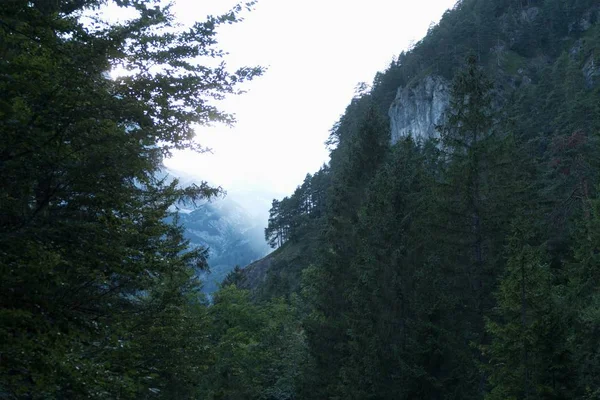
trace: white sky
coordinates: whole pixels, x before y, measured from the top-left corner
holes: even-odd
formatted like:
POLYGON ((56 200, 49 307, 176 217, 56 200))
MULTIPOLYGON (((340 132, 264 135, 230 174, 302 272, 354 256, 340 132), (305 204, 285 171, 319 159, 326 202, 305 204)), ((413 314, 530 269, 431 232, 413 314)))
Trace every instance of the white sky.
MULTIPOLYGON (((372 83, 376 71, 383 71, 394 57, 424 36, 431 22, 438 22, 444 11, 454 5, 455 0, 260 0, 253 11, 246 14, 245 22, 221 28, 219 35, 220 47, 231 54, 226 60, 233 68, 245 65, 261 65, 269 68, 265 74, 247 85, 248 93, 227 99, 220 107, 235 114, 238 121, 235 127, 197 128, 198 142, 213 149, 213 154, 178 153, 166 163, 168 167, 191 174, 232 191, 252 191, 290 194, 308 172, 315 172, 328 158, 324 143, 333 124, 337 121, 354 94, 354 89, 359 82, 372 83)), ((175 11, 183 23, 201 20, 206 13, 220 14, 237 2, 228 0, 177 0, 175 11)))

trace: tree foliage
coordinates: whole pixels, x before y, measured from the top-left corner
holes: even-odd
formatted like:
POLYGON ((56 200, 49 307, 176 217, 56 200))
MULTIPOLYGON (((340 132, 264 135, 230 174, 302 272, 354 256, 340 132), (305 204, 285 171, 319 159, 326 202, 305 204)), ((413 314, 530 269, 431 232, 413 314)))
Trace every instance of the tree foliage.
POLYGON ((231 74, 223 64, 207 68, 206 60, 224 55, 215 45, 216 27, 239 20, 241 5, 227 14, 196 23, 187 31, 176 29, 169 7, 153 1, 7 1, 0 10, 0 88, 0 128, 4 137, 0 146, 0 227, 2 335, 1 391, 7 396, 22 398, 88 398, 189 397, 193 391, 194 361, 171 350, 193 344, 184 333, 199 323, 191 311, 199 306, 195 271, 206 268, 206 250, 189 250, 178 225, 165 223, 171 205, 184 198, 199 199, 215 195, 219 191, 204 184, 184 188, 156 177, 164 157, 174 149, 193 148, 193 125, 232 121, 232 117, 218 110, 210 100, 235 92, 238 84, 261 73, 260 68, 243 68, 231 74), (104 21, 103 7, 110 4, 134 16, 126 24, 104 21), (128 72, 112 80, 109 72, 119 66, 128 72))

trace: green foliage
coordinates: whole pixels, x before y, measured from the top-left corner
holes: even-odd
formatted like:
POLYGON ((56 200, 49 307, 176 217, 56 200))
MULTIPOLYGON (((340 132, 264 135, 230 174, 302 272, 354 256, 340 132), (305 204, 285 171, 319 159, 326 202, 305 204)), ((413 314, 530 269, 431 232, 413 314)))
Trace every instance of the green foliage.
POLYGON ((497 322, 488 321, 487 328, 492 336, 492 345, 484 352, 489 353, 489 365, 490 383, 493 389, 486 398, 493 399, 513 399, 571 398, 568 389, 571 372, 565 347, 565 322, 560 318, 558 305, 554 288, 555 279, 548 265, 544 263, 543 248, 535 245, 535 238, 522 220, 515 222, 507 250, 508 256, 505 274, 499 286, 497 311, 499 317, 497 322))
POLYGON ((480 398, 485 391, 485 375, 477 371, 477 364, 484 362, 484 356, 476 349, 489 340, 484 330, 484 317, 493 308, 494 302, 491 296, 498 276, 503 267, 501 255, 511 217, 518 204, 519 176, 518 167, 521 163, 512 136, 507 132, 502 132, 505 125, 500 123, 498 111, 494 108, 493 85, 484 72, 477 64, 475 56, 469 56, 465 69, 458 72, 451 88, 451 98, 446 119, 440 127, 442 160, 439 176, 433 184, 432 207, 426 221, 430 234, 436 239, 431 251, 439 257, 440 263, 450 284, 448 288, 459 308, 453 311, 456 321, 450 328, 451 332, 464 338, 455 351, 462 355, 463 365, 454 373, 463 375, 457 388, 464 398, 480 398))
POLYGON ((241 9, 197 23, 186 32, 173 29, 174 18, 168 8, 152 1, 117 1, 112 4, 134 15, 126 25, 104 22, 101 10, 106 1, 7 1, 0 10, 0 127, 3 137, 0 147, 0 262, 1 343, 0 390, 3 396, 22 398, 191 398, 199 375, 194 364, 203 352, 183 351, 188 345, 200 349, 186 333, 201 326, 195 271, 206 268, 206 250, 189 250, 177 222, 165 223, 171 205, 184 198, 198 199, 215 195, 218 191, 205 184, 184 188, 157 178, 163 157, 174 149, 193 148, 193 124, 232 121, 232 117, 217 110, 210 100, 236 91, 237 84, 262 72, 257 68, 244 68, 230 74, 223 64, 214 68, 202 66, 205 59, 222 57, 215 45, 215 31, 218 25, 235 22, 241 9), (108 71, 119 66, 129 71, 125 76, 109 80, 108 71))
POLYGON ((569 339, 568 344, 575 360, 574 366, 576 390, 579 398, 588 399, 597 398, 600 394, 600 387, 597 383, 597 378, 600 373, 600 347, 598 331, 600 324, 600 296, 597 291, 600 286, 600 202, 597 197, 585 201, 583 216, 578 225, 574 240, 574 254, 567 266, 568 282, 565 289, 564 303, 562 308, 569 318, 569 339))
POLYGON ((386 155, 389 132, 387 125, 372 102, 370 96, 367 94, 353 100, 349 109, 359 110, 358 114, 346 114, 340 121, 331 135, 337 138, 337 147, 332 150, 331 162, 332 176, 326 198, 326 215, 321 235, 318 240, 317 255, 310 282, 306 281, 305 292, 314 295, 307 299, 313 311, 306 319, 305 325, 312 358, 314 362, 314 369, 310 373, 313 391, 309 398, 319 398, 341 395, 340 389, 342 385, 340 366, 347 353, 346 343, 348 330, 347 312, 350 304, 348 283, 354 280, 355 276, 349 266, 357 251, 359 238, 356 234, 355 225, 358 217, 357 210, 364 198, 366 187, 386 155))
POLYGON ((296 390, 301 367, 306 361, 305 339, 298 321, 297 306, 288 304, 280 300, 257 305, 250 302, 249 292, 237 289, 234 285, 221 289, 215 296, 214 305, 208 309, 209 324, 208 341, 211 352, 206 364, 198 394, 199 398, 208 399, 251 399, 284 400, 296 398, 296 390))
POLYGON ((423 225, 424 210, 427 206, 427 184, 431 179, 426 168, 424 151, 408 138, 396 144, 391 157, 382 167, 368 189, 366 202, 360 210, 357 233, 362 239, 357 254, 350 266, 355 280, 348 282, 350 305, 348 315, 348 356, 343 360, 341 392, 345 398, 434 398, 441 395, 446 377, 442 370, 452 368, 452 358, 458 361, 449 345, 454 340, 448 335, 449 321, 443 317, 449 315, 453 307, 444 278, 433 259, 425 259, 422 251, 423 239, 419 232, 423 225))
POLYGON ((600 119, 596 71, 598 32, 593 1, 561 1, 463 0, 450 10, 425 38, 375 77, 372 92, 354 98, 328 139, 331 153, 326 207, 318 236, 299 231, 292 249, 305 251, 306 261, 298 257, 278 267, 277 276, 285 276, 285 271, 304 267, 302 293, 310 309, 305 321, 311 367, 303 373, 302 398, 405 398, 472 399, 491 398, 595 398, 597 391, 597 301, 591 290, 599 287, 594 279, 594 213, 588 199, 597 197, 600 119), (370 111, 386 112, 399 87, 415 85, 430 73, 453 80, 451 104, 440 127, 441 140, 415 144, 409 139, 397 143, 391 154, 379 146, 377 122, 367 117, 370 111))
POLYGON ((265 229, 265 239, 273 249, 280 247, 289 240, 295 241, 299 238, 308 235, 311 231, 316 230, 321 218, 324 213, 326 201, 326 193, 329 179, 327 166, 323 166, 314 176, 308 173, 302 185, 298 187, 290 197, 286 197, 279 201, 274 198, 269 214, 268 226, 265 229))

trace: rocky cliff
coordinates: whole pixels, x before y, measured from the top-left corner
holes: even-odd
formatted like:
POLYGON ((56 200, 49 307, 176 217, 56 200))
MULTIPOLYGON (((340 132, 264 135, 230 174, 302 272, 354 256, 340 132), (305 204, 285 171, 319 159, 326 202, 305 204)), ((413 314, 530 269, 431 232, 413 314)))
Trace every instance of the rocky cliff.
POLYGON ((442 77, 430 75, 408 87, 398 88, 396 96, 389 110, 392 144, 397 142, 400 138, 412 135, 415 139, 420 140, 439 136, 434 126, 440 123, 450 99, 449 90, 449 82, 442 77))
MULTIPOLYGON (((557 42, 546 44, 551 50, 540 48, 523 51, 521 42, 531 44, 536 42, 535 33, 541 17, 548 13, 536 5, 523 8, 518 12, 506 12, 498 18, 498 38, 489 49, 478 49, 487 60, 481 64, 495 79, 498 100, 507 99, 514 90, 532 83, 532 78, 544 74, 544 69, 552 66, 559 54, 556 50, 570 46, 569 54, 572 59, 582 60, 580 69, 588 90, 596 87, 600 81, 600 55, 597 51, 596 39, 600 8, 597 4, 585 10, 577 19, 571 21, 565 31, 565 35, 557 42)), ((455 69, 459 66, 451 59, 434 59, 431 64, 446 66, 441 68, 426 64, 411 72, 404 78, 406 83, 396 89, 396 94, 389 108, 388 115, 390 119, 391 139, 392 144, 409 135, 418 140, 436 138, 440 135, 434 127, 443 121, 444 113, 449 103, 450 96, 449 89, 452 80, 439 74, 445 69, 446 76, 452 76, 455 69)), ((440 47, 439 43, 431 43, 432 37, 427 36, 420 44, 420 48, 433 47, 440 47)), ((409 69, 400 63, 395 66, 396 70, 409 69)), ((386 74, 393 74, 395 68, 391 68, 386 74)), ((453 30, 460 29, 454 25, 453 30)))

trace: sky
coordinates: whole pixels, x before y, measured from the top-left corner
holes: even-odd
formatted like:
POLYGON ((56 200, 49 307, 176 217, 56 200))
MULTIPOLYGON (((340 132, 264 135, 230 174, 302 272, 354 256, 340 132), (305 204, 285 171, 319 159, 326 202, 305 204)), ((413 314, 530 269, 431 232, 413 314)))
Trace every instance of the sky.
MULTIPOLYGON (((235 114, 237 121, 234 127, 200 127, 196 128, 197 142, 214 150, 212 154, 180 152, 165 162, 168 167, 220 186, 231 192, 249 192, 282 195, 290 194, 303 180, 306 174, 315 172, 329 158, 324 144, 330 129, 339 118, 354 95, 357 84, 363 82, 371 83, 376 73, 385 70, 394 57, 424 36, 432 23, 437 23, 446 9, 454 6, 455 0, 259 0, 253 11, 246 14, 243 22, 219 28, 219 46, 229 53, 225 61, 233 68, 248 65, 260 65, 267 68, 266 73, 245 86, 246 93, 228 98, 218 105, 224 110, 235 114)), ((228 0, 176 0, 174 11, 181 22, 185 24, 227 11, 237 2, 228 0)))

